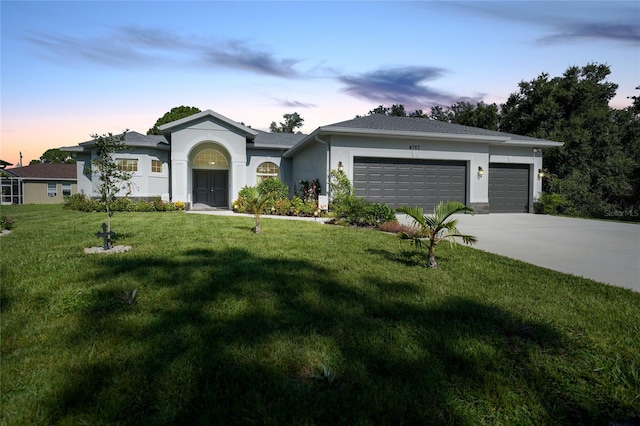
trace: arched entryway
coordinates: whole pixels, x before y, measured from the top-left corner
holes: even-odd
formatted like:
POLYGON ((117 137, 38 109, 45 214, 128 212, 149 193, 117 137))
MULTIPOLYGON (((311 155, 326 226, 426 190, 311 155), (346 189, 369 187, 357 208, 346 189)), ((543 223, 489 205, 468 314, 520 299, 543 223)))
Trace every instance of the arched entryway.
POLYGON ((198 205, 202 205, 210 207, 229 207, 229 156, 226 150, 222 147, 216 144, 210 143, 205 143, 198 146, 191 154, 192 176, 192 198, 194 207, 198 205))

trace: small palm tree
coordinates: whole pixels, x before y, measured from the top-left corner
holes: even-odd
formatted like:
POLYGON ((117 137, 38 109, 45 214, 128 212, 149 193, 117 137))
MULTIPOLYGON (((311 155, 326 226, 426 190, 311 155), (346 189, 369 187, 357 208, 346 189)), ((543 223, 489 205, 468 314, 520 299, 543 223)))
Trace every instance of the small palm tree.
POLYGON ((260 234, 260 217, 264 208, 271 199, 272 197, 272 192, 267 192, 263 193, 259 191, 257 187, 251 187, 246 189, 245 197, 246 208, 247 212, 254 215, 255 219, 255 226, 254 231, 256 234, 260 234))
POLYGON ((435 206, 433 215, 425 215, 422 207, 410 207, 404 206, 397 209, 397 211, 409 215, 414 221, 414 226, 419 227, 419 232, 414 235, 403 232, 398 233, 398 238, 409 241, 418 248, 422 247, 423 240, 428 240, 428 259, 427 266, 431 268, 437 268, 438 265, 435 259, 435 248, 441 241, 446 240, 453 244, 456 237, 461 239, 466 244, 473 244, 477 242, 477 238, 473 236, 461 234, 457 228, 458 220, 450 217, 457 213, 469 213, 473 214, 473 209, 459 202, 450 201, 445 203, 441 202, 435 206))

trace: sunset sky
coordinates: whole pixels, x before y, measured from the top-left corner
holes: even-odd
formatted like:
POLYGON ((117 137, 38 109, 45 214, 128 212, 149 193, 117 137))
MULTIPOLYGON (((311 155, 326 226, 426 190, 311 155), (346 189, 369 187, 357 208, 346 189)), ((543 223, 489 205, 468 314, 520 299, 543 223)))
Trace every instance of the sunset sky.
POLYGON ((172 107, 183 105, 212 110, 257 129, 268 130, 269 124, 296 110, 305 120, 302 132, 311 133, 316 127, 361 116, 381 104, 404 103, 409 111, 419 107, 427 113, 432 105, 448 106, 459 100, 504 103, 511 92, 516 92, 520 81, 529 81, 544 72, 555 78, 572 65, 582 66, 592 62, 610 65, 612 72, 608 80, 620 85, 612 106, 620 109, 631 104, 627 97, 640 93, 634 88, 640 84, 640 2, 538 1, 451 2, 447 1, 262 2, 213 2, 102 1, 62 2, 1 1, 0 5, 1 27, 1 159, 18 165, 21 150, 24 166, 50 148, 73 145, 90 139, 90 134, 133 130, 144 133, 172 107))

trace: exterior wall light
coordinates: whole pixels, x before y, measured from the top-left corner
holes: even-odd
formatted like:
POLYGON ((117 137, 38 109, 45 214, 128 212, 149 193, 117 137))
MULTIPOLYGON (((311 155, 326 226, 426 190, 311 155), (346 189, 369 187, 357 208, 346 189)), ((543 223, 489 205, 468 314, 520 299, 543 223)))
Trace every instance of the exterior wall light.
POLYGON ((478 171, 477 173, 479 177, 482 177, 484 175, 484 171, 482 167, 480 166, 478 166, 478 171))
POLYGON ((538 178, 541 179, 545 176, 544 170, 540 169, 538 171, 538 178))
POLYGON ((344 167, 341 161, 339 161, 338 164, 338 172, 343 173, 344 171, 344 167))

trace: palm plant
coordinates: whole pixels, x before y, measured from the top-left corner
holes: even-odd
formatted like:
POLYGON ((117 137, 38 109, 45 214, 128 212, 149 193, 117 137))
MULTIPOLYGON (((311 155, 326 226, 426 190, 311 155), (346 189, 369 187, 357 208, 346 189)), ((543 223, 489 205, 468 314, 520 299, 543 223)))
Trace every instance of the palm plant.
POLYGON ((424 240, 428 241, 428 257, 427 266, 431 268, 437 268, 438 266, 435 257, 435 248, 441 241, 446 240, 452 244, 456 238, 461 238, 465 244, 473 244, 477 242, 477 238, 474 236, 461 234, 457 228, 458 220, 450 217, 457 213, 469 213, 473 214, 473 209, 459 202, 450 201, 445 203, 441 202, 435 206, 433 215, 425 215, 422 207, 414 207, 402 206, 396 210, 407 215, 414 219, 414 226, 419 227, 419 232, 412 234, 404 232, 399 232, 398 237, 402 240, 408 240, 416 247, 421 248, 424 240))
POLYGON ((245 193, 246 197, 245 200, 247 212, 254 215, 255 219, 255 226, 254 231, 256 234, 260 234, 260 217, 264 208, 267 204, 272 198, 272 192, 263 192, 259 191, 257 187, 250 187, 246 189, 245 193))

